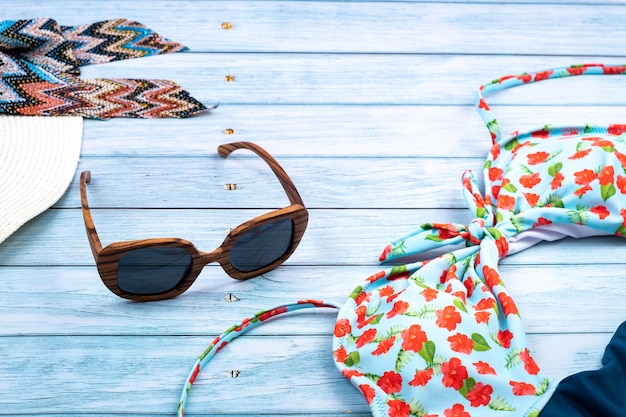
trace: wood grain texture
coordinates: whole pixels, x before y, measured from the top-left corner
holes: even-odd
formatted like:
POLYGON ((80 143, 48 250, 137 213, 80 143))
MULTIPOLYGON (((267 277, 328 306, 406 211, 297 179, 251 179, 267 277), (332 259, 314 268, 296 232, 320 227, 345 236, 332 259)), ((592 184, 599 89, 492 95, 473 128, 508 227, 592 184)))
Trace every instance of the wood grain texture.
MULTIPOLYGON (((0 416, 138 417, 174 415, 179 392, 192 363, 217 334, 259 310, 301 298, 316 298, 340 304, 363 279, 385 267, 376 260, 387 242, 426 222, 468 222, 472 220, 461 193, 461 172, 470 168, 479 175, 490 146, 489 134, 472 105, 478 86, 503 75, 586 62, 623 63, 626 59, 626 7, 622 0, 517 0, 443 1, 155 0, 151 1, 23 0, 3 9, 3 19, 49 16, 69 25, 119 17, 133 19, 190 48, 187 52, 81 67, 83 77, 151 77, 175 80, 207 105, 220 103, 211 113, 184 120, 86 120, 78 172, 62 200, 0 244, 0 416), (230 227, 290 203, 270 169, 255 156, 237 153, 224 160, 217 155, 218 144, 248 140, 262 145, 288 173, 309 211, 309 225, 297 250, 282 267, 242 283, 230 278, 216 265, 208 265, 185 295, 154 303, 135 303, 113 296, 101 282, 83 229, 78 173, 91 169, 94 179, 89 186, 89 203, 102 242, 170 236, 188 239, 207 252, 219 246, 230 227), (235 191, 224 190, 227 183, 238 184, 235 191)), ((329 354, 336 311, 298 312, 265 324, 228 346, 204 371, 191 394, 187 415, 202 417, 282 416, 369 417, 363 396, 337 371, 329 354)), ((623 238, 608 237, 546 242, 505 258, 499 269, 525 321, 534 358, 556 380, 578 371, 599 368, 601 355, 615 328, 626 318, 623 238)), ((626 77, 579 77, 534 84, 487 97, 505 132, 554 125, 626 123, 626 77)), ((426 260, 442 250, 418 256, 426 260)))

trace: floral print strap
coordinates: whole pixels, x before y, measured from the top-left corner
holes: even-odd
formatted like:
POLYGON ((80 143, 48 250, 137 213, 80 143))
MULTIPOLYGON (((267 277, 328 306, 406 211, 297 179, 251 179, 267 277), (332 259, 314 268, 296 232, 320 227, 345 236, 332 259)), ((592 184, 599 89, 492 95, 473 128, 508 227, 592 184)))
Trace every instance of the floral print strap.
POLYGON ((585 75, 599 75, 606 74, 610 75, 626 73, 626 66, 622 65, 613 65, 609 66, 592 62, 591 64, 571 65, 573 66, 545 70, 537 72, 503 76, 479 87, 479 89, 476 99, 476 104, 479 113, 486 125, 491 135, 493 143, 499 143, 502 137, 500 127, 493 113, 483 97, 488 94, 512 87, 544 80, 574 76, 585 75))
POLYGON ((232 326, 214 340, 200 356, 197 360, 187 378, 178 404, 177 417, 184 417, 184 411, 190 390, 202 368, 227 344, 234 339, 252 329, 272 318, 286 313, 298 310, 312 308, 339 308, 338 305, 317 300, 300 300, 294 303, 282 305, 268 310, 261 311, 237 324, 232 326))

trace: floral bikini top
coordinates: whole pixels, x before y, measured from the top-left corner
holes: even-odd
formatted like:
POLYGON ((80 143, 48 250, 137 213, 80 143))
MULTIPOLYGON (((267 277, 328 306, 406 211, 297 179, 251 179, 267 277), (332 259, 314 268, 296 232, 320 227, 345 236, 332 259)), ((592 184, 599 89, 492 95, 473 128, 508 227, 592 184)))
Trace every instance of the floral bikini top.
POLYGON ((498 122, 483 97, 502 89, 547 79, 581 75, 626 73, 626 67, 591 64, 502 77, 480 87, 475 104, 489 131, 493 145, 483 169, 485 191, 481 192, 471 171, 464 172, 462 179, 464 198, 475 218, 468 225, 427 223, 387 246, 379 259, 384 263, 447 245, 467 244, 433 259, 396 266, 372 275, 356 288, 343 305, 307 300, 261 312, 220 335, 198 359, 187 379, 178 407, 178 415, 182 417, 190 389, 201 369, 228 342, 272 317, 298 309, 316 307, 340 308, 334 330, 332 355, 338 368, 364 395, 374 417, 432 417, 537 416, 557 385, 540 370, 531 353, 519 312, 498 270, 498 261, 508 254, 544 240, 601 235, 626 236, 626 125, 557 127, 547 125, 537 130, 502 136, 498 122))

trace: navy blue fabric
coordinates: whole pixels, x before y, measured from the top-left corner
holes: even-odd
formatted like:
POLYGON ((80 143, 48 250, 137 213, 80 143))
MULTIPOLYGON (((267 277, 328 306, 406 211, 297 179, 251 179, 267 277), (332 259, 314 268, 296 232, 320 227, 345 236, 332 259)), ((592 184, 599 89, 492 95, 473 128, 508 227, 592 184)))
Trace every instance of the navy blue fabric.
POLYGON ((626 321, 619 326, 619 327, 606 348, 602 361, 603 367, 597 370, 581 372, 570 376, 561 381, 549 401, 540 413, 538 417, 626 417, 626 321))

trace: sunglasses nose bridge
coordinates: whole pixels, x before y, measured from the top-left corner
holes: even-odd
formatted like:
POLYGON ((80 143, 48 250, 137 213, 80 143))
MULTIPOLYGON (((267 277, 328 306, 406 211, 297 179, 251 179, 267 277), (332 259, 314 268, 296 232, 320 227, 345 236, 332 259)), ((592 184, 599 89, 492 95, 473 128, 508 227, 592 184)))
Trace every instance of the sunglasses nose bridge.
POLYGON ((222 248, 218 248, 211 252, 200 252, 197 254, 197 258, 195 262, 199 265, 203 267, 214 262, 217 262, 221 264, 223 259, 227 257, 227 253, 223 252, 222 248))

